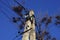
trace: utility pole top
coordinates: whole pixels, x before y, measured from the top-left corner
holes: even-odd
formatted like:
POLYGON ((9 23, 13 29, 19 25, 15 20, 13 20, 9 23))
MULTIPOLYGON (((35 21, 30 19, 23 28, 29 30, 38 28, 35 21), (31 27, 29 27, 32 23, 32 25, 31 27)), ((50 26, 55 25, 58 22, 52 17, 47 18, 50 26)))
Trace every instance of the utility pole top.
POLYGON ((34 11, 32 10, 29 11, 29 16, 33 16, 34 15, 34 11))

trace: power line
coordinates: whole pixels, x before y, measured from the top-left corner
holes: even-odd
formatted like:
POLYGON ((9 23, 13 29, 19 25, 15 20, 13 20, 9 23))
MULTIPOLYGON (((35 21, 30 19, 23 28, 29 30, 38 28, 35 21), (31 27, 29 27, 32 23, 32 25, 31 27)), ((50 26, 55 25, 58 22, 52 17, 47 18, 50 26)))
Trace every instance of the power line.
MULTIPOLYGON (((0 0, 0 2, 8 8, 12 10, 14 12, 11 6, 8 6, 7 4, 0 0)), ((12 15, 14 15, 13 12, 12 15)), ((4 7, 4 9, 5 9, 5 8, 4 7)))
POLYGON ((15 2, 25 10, 25 12, 27 12, 28 14, 29 11, 21 5, 18 1, 14 0, 14 2, 15 2))
POLYGON ((3 12, 4 15, 10 20, 12 19, 2 10, 0 10, 2 12, 3 12))
MULTIPOLYGON (((0 10, 6 17, 7 18, 9 19, 11 23, 13 23, 11 18, 9 17, 5 11, 1 10, 0 10)), ((16 27, 18 24, 19 23, 15 23, 16 27)))
POLYGON ((0 2, 9 8, 12 8, 9 6, 9 3, 6 4, 5 2, 2 1, 2 0, 0 0, 0 2), (8 5, 7 4, 8 4, 8 5))

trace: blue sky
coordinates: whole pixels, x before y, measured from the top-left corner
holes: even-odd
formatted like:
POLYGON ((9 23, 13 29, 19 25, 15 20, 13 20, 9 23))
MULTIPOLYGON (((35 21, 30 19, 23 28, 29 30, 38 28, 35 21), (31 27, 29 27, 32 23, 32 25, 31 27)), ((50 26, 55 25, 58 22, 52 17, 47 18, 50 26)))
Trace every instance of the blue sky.
MULTIPOLYGON (((7 18, 3 13, 1 10, 2 10, 11 18, 16 16, 17 17, 19 16, 14 13, 16 12, 14 12, 10 9, 7 7, 9 6, 18 5, 14 2, 12 1, 14 0, 0 0, 0 40, 12 40, 15 36, 16 35, 18 30, 16 29, 18 29, 17 26, 19 25, 12 23, 12 21, 7 18), (2 3, 2 1, 3 1, 3 2, 2 3), (9 4, 10 5, 8 5, 8 4, 9 4)), ((29 9, 33 9, 35 11, 35 15, 38 17, 37 15, 39 14, 40 15, 39 17, 43 16, 47 13, 45 12, 48 12, 48 15, 54 17, 56 15, 60 15, 60 11, 59 13, 60 9, 60 0, 24 0, 25 2, 25 4, 22 4, 22 0, 18 0, 20 3, 21 1, 21 3, 25 8, 29 9), (41 13, 39 13, 39 12, 40 12, 41 13)), ((60 27, 59 26, 55 26, 53 22, 52 24, 49 25, 49 31, 52 36, 53 37, 57 37, 57 40, 60 40, 60 34, 59 36, 60 32, 60 27)), ((54 19, 53 20, 54 22, 54 19)))

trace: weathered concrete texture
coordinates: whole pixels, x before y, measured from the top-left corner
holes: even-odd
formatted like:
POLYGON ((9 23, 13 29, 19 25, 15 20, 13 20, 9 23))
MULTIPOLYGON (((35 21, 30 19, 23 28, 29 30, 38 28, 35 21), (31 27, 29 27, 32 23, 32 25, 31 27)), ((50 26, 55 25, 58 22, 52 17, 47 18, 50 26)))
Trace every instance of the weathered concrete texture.
MULTIPOLYGON (((33 21, 32 25, 30 20, 26 21, 25 27, 24 31, 29 30, 27 29, 33 28, 27 32, 23 34, 23 36, 22 40, 36 40, 35 29, 35 18, 34 20, 33 16, 31 20, 33 21)), ((29 12, 34 14, 34 12, 33 11, 29 12)), ((30 16, 32 16, 31 13, 30 16)))

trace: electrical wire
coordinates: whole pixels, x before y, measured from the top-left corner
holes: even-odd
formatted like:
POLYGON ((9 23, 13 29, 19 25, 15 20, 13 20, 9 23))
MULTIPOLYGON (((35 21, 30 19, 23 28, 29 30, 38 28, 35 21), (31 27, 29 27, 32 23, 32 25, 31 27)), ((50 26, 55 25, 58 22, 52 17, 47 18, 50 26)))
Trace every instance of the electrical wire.
MULTIPOLYGON (((13 19, 9 17, 5 11, 1 9, 0 12, 1 10, 2 14, 6 16, 6 18, 8 18, 9 19, 11 23, 13 23, 12 20, 13 19)), ((14 23, 16 27, 18 24, 18 23, 14 23)))
MULTIPOLYGON (((2 11, 4 15, 10 20, 12 19, 3 11, 5 10, 1 10, 1 13, 2 11)), ((13 9, 11 7, 2 1, 0 1, 2 3, 10 9, 13 9)), ((24 10, 26 9, 21 5, 19 6, 21 6, 25 9, 24 10)), ((17 3, 19 4, 18 1, 17 3)), ((21 33, 22 34, 25 32, 21 33)))
MULTIPOLYGON (((9 3, 6 4, 6 3, 1 0, 0 1, 3 5, 10 9, 14 12, 11 6, 9 6, 9 3), (8 5, 7 5, 8 4, 8 5)), ((14 16, 13 12, 12 14, 14 16)))
POLYGON ((12 19, 2 10, 0 10, 10 21, 12 19))
MULTIPOLYGON (((5 16, 11 21, 12 19, 3 11, 2 11, 5 16)), ((5 4, 5 3, 4 2, 4 4, 5 4)), ((18 26, 18 23, 17 24, 18 26)))
MULTIPOLYGON (((8 4, 8 5, 5 3, 1 0, 0 1, 1 3, 10 9, 14 12, 13 7, 9 6, 8 7, 9 3, 8 4)), ((23 8, 27 14, 28 12, 28 10, 21 5, 20 3, 15 0, 14 2, 15 2, 21 6, 22 7, 23 7, 23 8)), ((14 15, 13 12, 12 15, 14 15)), ((7 0, 7 2, 8 2, 8 1, 7 0)))
MULTIPOLYGON (((9 17, 8 15, 4 10, 5 9, 1 9, 0 12, 1 10, 2 14, 6 16, 6 18, 8 18, 9 19, 11 23, 13 23, 12 20, 12 18, 9 18, 12 17, 12 16, 9 17)), ((4 4, 6 5, 4 6, 7 6, 6 3, 4 3, 4 2, 0 0, 0 2, 4 4)), ((14 23, 16 27, 18 24, 18 23, 14 23)), ((9 7, 8 6, 8 8, 9 8, 9 7)))
POLYGON ((22 7, 23 7, 23 9, 26 10, 24 11, 28 13, 29 12, 28 9, 24 8, 19 2, 15 0, 13 1, 15 2, 22 7))
POLYGON ((7 2, 7 4, 5 3, 7 1, 3 2, 2 0, 0 0, 0 2, 6 6, 11 9, 11 6, 9 6, 9 3, 7 2), (8 4, 8 5, 7 4, 8 4))

